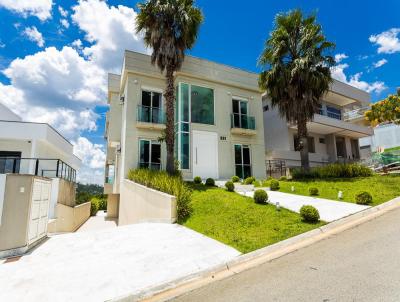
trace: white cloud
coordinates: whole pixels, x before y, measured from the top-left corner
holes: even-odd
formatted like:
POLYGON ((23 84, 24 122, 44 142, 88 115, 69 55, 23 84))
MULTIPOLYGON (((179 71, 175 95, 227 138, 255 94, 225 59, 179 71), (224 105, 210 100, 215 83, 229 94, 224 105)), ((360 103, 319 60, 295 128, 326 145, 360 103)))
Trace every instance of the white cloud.
POLYGON ((27 27, 23 32, 24 35, 31 41, 36 42, 36 43, 39 47, 43 47, 45 42, 44 43, 43 35, 39 32, 35 26, 31 26, 33 27, 27 27))
POLYGON ((68 28, 69 28, 70 25, 67 19, 61 19, 60 22, 63 27, 68 28))
POLYGON ((51 17, 51 11, 53 3, 52 0, 0 0, 0 6, 19 14, 26 18, 28 16, 34 16, 38 17, 42 21, 43 21, 51 17))
POLYGON ((70 44, 74 47, 74 48, 78 50, 82 50, 82 41, 79 39, 75 40, 70 44))
POLYGON ((58 10, 61 16, 65 18, 68 16, 68 11, 63 8, 64 7, 58 6, 58 10))
POLYGON ((71 17, 73 21, 81 30, 85 32, 85 40, 94 44, 89 47, 85 47, 82 52, 92 61, 107 71, 116 72, 120 71, 124 50, 127 49, 144 53, 147 51, 144 45, 142 38, 135 33, 135 24, 136 12, 131 8, 121 5, 116 7, 107 5, 106 1, 94 0, 80 0, 77 5, 72 7, 73 13, 71 17))
POLYGON ((335 58, 336 63, 340 63, 343 59, 347 59, 348 57, 346 54, 342 53, 338 54, 336 54, 334 58, 335 58))
POLYGON ((0 48, 4 48, 6 46, 0 39, 0 48))
POLYGON ((390 53, 400 52, 400 40, 398 36, 400 32, 400 28, 393 28, 389 30, 376 35, 372 35, 369 37, 369 41, 379 46, 378 51, 378 53, 385 53, 392 54, 390 53))
POLYGON ((389 62, 385 59, 382 59, 374 63, 373 64, 374 68, 378 68, 386 64, 387 63, 389 62))

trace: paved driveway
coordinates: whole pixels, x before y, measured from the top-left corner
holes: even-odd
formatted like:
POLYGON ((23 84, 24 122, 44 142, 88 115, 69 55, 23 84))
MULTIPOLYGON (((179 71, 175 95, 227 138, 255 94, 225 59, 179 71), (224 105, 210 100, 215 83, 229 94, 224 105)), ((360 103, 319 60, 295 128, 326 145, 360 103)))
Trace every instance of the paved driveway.
MULTIPOLYGON (((278 201, 281 206, 296 212, 299 212, 301 207, 304 205, 311 205, 318 209, 320 216, 321 220, 328 222, 330 222, 347 216, 363 210, 370 207, 352 203, 335 201, 327 199, 311 197, 285 193, 274 191, 268 191, 269 198, 271 203, 276 204, 278 201)), ((238 193, 246 196, 253 197, 255 191, 242 191, 238 193)))
POLYGON ((161 224, 149 224, 145 223, 96 231, 57 235, 50 238, 31 253, 14 262, 0 264, 0 301, 103 301, 141 291, 229 261, 240 254, 238 251, 214 240, 179 225, 161 224))

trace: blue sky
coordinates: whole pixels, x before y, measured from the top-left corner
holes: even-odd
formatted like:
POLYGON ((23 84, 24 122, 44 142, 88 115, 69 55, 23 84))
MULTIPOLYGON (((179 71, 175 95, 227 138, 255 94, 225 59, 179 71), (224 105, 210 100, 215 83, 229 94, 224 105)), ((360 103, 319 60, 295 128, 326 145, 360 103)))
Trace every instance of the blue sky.
MULTIPOLYGON (((27 120, 49 122, 74 143, 76 154, 82 158, 84 163, 80 178, 85 182, 102 182, 102 170, 104 159, 104 114, 107 110, 106 101, 106 72, 119 72, 122 61, 122 53, 125 48, 142 52, 146 51, 140 38, 134 32, 134 20, 137 1, 96 0, 66 1, 49 0, 23 1, 0 0, 0 101, 27 120)), ((400 2, 396 0, 376 1, 315 1, 265 1, 257 0, 239 1, 235 0, 225 1, 197 0, 197 4, 203 11, 205 18, 196 44, 189 54, 252 71, 258 72, 256 63, 264 42, 272 28, 275 14, 299 7, 306 13, 315 12, 328 39, 337 44, 333 55, 337 55, 338 65, 333 71, 335 77, 370 92, 372 101, 376 101, 395 91, 399 84, 400 54, 400 2)))

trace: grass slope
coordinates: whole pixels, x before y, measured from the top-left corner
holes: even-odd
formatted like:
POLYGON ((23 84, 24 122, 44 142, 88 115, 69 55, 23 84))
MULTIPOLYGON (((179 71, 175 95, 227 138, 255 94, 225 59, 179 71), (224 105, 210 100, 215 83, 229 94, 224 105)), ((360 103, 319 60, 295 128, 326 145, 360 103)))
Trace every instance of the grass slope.
POLYGON ((274 205, 261 205, 257 204, 250 198, 218 188, 209 188, 202 185, 193 185, 192 203, 194 210, 190 217, 183 225, 212 238, 231 246, 244 253, 252 251, 302 233, 318 227, 325 223, 311 224, 302 221, 300 215, 285 209, 277 211, 274 205))

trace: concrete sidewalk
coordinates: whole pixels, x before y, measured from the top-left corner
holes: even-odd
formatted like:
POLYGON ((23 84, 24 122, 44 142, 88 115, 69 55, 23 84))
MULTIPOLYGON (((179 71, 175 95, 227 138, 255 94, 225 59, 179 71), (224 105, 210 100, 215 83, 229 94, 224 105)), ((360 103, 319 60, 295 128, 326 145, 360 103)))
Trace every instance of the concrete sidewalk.
MULTIPOLYGON (((276 204, 279 201, 279 205, 295 212, 299 212, 301 207, 304 205, 311 205, 318 209, 320 216, 321 220, 329 222, 342 218, 369 208, 369 206, 365 206, 347 202, 343 202, 320 198, 284 193, 276 191, 267 191, 269 197, 270 203, 276 204)), ((255 191, 248 191, 246 192, 242 191, 237 193, 250 197, 253 197, 255 191)))
POLYGON ((94 216, 89 217, 89 219, 75 232, 80 232, 95 231, 113 228, 117 227, 117 219, 115 218, 106 218, 107 214, 103 211, 98 211, 98 213, 94 216))

